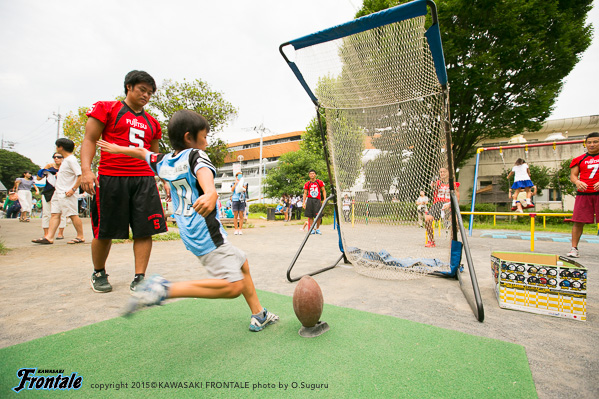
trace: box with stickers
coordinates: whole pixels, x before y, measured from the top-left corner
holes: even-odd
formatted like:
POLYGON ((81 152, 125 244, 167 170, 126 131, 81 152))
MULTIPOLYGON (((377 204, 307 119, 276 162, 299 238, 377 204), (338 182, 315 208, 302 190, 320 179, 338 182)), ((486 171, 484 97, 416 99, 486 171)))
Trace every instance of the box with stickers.
POLYGON ((560 255, 506 252, 494 251, 491 255, 491 265, 493 274, 495 291, 500 307, 510 309, 586 321, 587 269, 579 263, 560 255))

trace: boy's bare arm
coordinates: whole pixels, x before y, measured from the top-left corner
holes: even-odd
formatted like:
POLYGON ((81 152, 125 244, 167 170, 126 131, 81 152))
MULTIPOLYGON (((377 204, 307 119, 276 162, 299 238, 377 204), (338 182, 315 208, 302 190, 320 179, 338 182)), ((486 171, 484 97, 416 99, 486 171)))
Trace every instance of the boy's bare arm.
POLYGON ((208 168, 202 167, 195 173, 199 184, 202 189, 204 194, 197 199, 192 206, 194 210, 202 216, 206 217, 214 210, 218 196, 214 183, 212 171, 208 168))
POLYGON ((116 144, 105 141, 101 139, 97 141, 97 145, 107 152, 115 154, 122 154, 127 155, 134 158, 145 160, 146 155, 149 151, 144 148, 134 147, 128 147, 120 146, 116 144))

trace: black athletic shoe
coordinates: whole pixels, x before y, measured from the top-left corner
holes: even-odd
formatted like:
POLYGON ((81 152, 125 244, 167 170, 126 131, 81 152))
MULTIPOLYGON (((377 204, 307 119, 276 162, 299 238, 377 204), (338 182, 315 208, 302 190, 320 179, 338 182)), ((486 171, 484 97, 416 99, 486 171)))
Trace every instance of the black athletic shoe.
POLYGON ((101 271, 92 273, 91 280, 90 280, 92 291, 100 293, 104 293, 112 291, 112 287, 108 281, 106 272, 105 270, 101 271))
POLYGON ((140 275, 136 275, 133 281, 131 282, 130 286, 130 290, 131 292, 135 292, 136 290, 137 285, 138 285, 144 280, 144 276, 140 275))

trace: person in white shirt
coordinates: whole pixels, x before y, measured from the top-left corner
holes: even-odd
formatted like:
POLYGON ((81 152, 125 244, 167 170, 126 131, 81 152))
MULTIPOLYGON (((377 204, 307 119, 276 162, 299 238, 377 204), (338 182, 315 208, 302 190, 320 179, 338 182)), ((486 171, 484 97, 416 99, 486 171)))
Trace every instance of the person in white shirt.
POLYGON ((424 191, 420 191, 420 198, 419 196, 416 202, 417 206, 418 222, 420 227, 423 227, 423 222, 424 216, 428 211, 428 204, 429 200, 424 191))
POLYGON ((60 223, 61 214, 71 218, 72 223, 77 233, 76 238, 68 242, 68 244, 77 244, 85 242, 83 231, 82 223, 78 215, 78 198, 75 194, 78 189, 81 182, 81 168, 75 156, 73 155, 74 145, 73 141, 65 138, 60 138, 55 142, 56 148, 56 152, 62 155, 64 159, 56 176, 55 191, 51 200, 51 217, 48 231, 43 238, 32 240, 32 242, 39 244, 53 244, 54 237, 57 229, 60 223))

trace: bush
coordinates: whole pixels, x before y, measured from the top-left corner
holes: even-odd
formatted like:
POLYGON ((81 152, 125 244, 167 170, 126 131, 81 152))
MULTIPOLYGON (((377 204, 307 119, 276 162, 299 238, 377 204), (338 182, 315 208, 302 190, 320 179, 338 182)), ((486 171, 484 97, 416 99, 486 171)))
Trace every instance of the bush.
POLYGON ((258 203, 256 204, 251 204, 249 207, 249 212, 252 213, 262 213, 266 214, 268 208, 273 208, 277 206, 274 204, 264 204, 258 203))
MULTIPOLYGON (((475 204, 474 211, 477 212, 497 212, 495 204, 481 203, 479 204, 475 204)), ((493 223, 493 215, 474 215, 474 221, 476 222, 493 223)), ((471 208, 471 204, 463 204, 459 206, 461 212, 470 212, 471 208)), ((463 215, 461 219, 470 221, 470 215, 463 215)))

